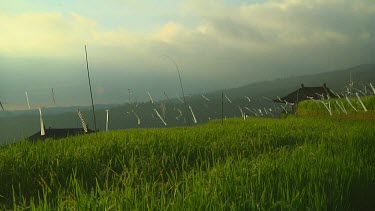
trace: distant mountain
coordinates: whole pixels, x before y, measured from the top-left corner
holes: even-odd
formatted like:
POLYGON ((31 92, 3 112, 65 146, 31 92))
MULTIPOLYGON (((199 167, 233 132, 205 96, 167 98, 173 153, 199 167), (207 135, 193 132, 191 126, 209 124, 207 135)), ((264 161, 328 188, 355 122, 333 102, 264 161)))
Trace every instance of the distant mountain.
MULTIPOLYGON (((365 90, 364 85, 368 91, 370 82, 375 86, 375 64, 363 64, 346 69, 320 73, 318 74, 298 76, 270 81, 266 81, 249 84, 241 87, 224 90, 225 93, 233 98, 241 98, 245 96, 255 98, 264 96, 270 98, 274 98, 278 96, 282 97, 290 93, 300 87, 301 83, 303 83, 305 87, 322 86, 325 82, 329 88, 339 93, 345 90, 345 86, 348 86, 350 79, 350 74, 355 87, 358 89, 365 90)), ((210 96, 220 95, 221 91, 216 91, 218 92, 209 93, 210 96)))

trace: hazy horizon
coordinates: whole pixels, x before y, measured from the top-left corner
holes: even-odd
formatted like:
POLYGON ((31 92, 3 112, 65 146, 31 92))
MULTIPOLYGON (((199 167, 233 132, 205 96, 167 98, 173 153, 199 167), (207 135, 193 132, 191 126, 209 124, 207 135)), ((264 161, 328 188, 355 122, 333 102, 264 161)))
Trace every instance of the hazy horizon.
POLYGON ((51 103, 51 88, 54 88, 57 105, 90 105, 85 58, 84 45, 87 45, 95 103, 100 104, 123 103, 128 101, 128 89, 132 90, 139 100, 147 100, 147 90, 156 98, 163 98, 165 91, 171 98, 180 93, 178 77, 174 64, 163 55, 171 56, 180 69, 186 93, 199 93, 234 87, 254 82, 342 69, 366 63, 373 63, 375 56, 375 4, 369 0, 350 1, 346 0, 309 1, 303 0, 262 1, 258 0, 212 1, 174 1, 142 2, 127 0, 93 1, 89 4, 84 1, 47 1, 39 0, 31 2, 19 0, 2 3, 0 11, 0 26, 3 30, 0 41, 0 100, 8 109, 27 108, 24 90, 28 92, 32 106, 42 106, 51 103))

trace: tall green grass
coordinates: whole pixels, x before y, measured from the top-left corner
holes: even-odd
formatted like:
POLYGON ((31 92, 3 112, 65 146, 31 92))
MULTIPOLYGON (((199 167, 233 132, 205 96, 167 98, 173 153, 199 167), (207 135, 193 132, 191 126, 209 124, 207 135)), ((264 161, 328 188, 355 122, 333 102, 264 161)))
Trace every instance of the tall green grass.
MULTIPOLYGON (((332 115, 335 116, 345 117, 368 118, 375 118, 375 95, 371 95, 367 96, 361 96, 361 100, 367 109, 369 111, 365 112, 357 97, 349 98, 351 103, 357 110, 356 112, 351 105, 347 101, 344 97, 340 99, 336 98, 323 101, 327 103, 330 102, 332 110, 332 115), (341 108, 337 105, 336 101, 342 103, 346 110, 347 114, 344 113, 341 108)), ((309 100, 298 103, 298 109, 297 113, 300 115, 313 116, 329 116, 329 112, 325 107, 322 102, 312 100, 309 100)))
POLYGON ((224 122, 216 121, 201 126, 159 129, 137 129, 105 132, 56 140, 49 140, 33 144, 25 141, 21 143, 0 148, 0 209, 61 210, 128 210, 133 209, 180 210, 229 210, 302 209, 325 210, 371 209, 375 207, 373 199, 375 192, 375 127, 372 120, 298 117, 289 117, 285 119, 231 119, 224 122))

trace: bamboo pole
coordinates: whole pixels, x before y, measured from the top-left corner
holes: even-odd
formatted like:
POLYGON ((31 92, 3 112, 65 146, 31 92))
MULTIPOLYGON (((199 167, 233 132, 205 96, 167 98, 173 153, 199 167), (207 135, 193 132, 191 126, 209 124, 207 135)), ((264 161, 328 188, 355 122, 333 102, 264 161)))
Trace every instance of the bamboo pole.
POLYGON ((224 115, 224 102, 223 104, 224 100, 224 94, 222 91, 221 105, 221 117, 222 123, 223 125, 224 115))
POLYGON ((87 53, 87 49, 85 44, 85 49, 86 61, 86 65, 87 69, 88 77, 89 86, 91 99, 93 114, 94 122, 94 127, 96 133, 97 130, 96 119, 95 110, 93 98, 91 83, 90 75, 89 70, 88 58, 87 53))
POLYGON ((185 109, 185 118, 187 122, 188 125, 190 125, 190 122, 188 116, 187 118, 188 114, 188 108, 186 102, 185 94, 184 91, 181 77, 179 69, 177 64, 172 58, 167 55, 163 55, 165 56, 171 60, 174 64, 177 70, 179 78, 179 82, 180 82, 181 89, 183 96, 184 103, 185 109))

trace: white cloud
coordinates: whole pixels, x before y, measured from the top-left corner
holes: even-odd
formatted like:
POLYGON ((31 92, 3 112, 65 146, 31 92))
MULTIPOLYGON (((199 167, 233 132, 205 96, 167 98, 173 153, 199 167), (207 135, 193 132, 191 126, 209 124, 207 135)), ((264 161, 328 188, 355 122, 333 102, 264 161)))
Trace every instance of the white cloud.
MULTIPOLYGON (((120 102, 127 88, 132 88, 138 93, 145 93, 143 89, 174 92, 176 74, 175 65, 161 55, 168 54, 178 63, 187 90, 201 90, 233 87, 250 82, 348 67, 362 63, 373 63, 375 55, 375 6, 372 0, 278 0, 259 3, 227 4, 222 1, 187 1, 181 8, 166 8, 170 13, 167 18, 161 17, 163 12, 162 7, 146 6, 140 3, 131 7, 126 4, 117 7, 117 1, 113 1, 109 6, 100 11, 93 7, 86 9, 87 13, 64 11, 34 11, 13 13, 0 10, 0 66, 3 74, 0 80, 0 96, 4 99, 20 96, 20 105, 24 101, 23 90, 46 91, 49 98, 49 86, 66 91, 66 98, 78 102, 82 96, 76 90, 87 91, 86 86, 82 81, 86 78, 84 47, 87 43, 94 93, 105 104, 109 99, 120 102), (142 14, 151 12, 157 10, 145 18, 142 14), (116 23, 105 25, 114 18, 116 23), (154 19, 158 19, 156 24, 150 24, 154 19), (133 17, 132 28, 128 26, 133 17), (133 31, 139 27, 143 30, 133 31), (139 7, 143 12, 137 11, 139 7), (141 24, 146 23, 147 27, 141 24)), ((77 11, 83 11, 84 5, 78 6, 77 11)), ((107 1, 101 5, 107 6, 107 1)))
POLYGON ((263 43, 264 45, 283 46, 296 45, 315 46, 319 44, 334 43, 343 44, 346 42, 357 42, 356 37, 362 30, 369 31, 373 34, 374 30, 370 23, 374 22, 375 16, 374 3, 367 1, 310 0, 286 0, 284 1, 268 1, 264 3, 252 4, 243 4, 237 7, 227 6, 219 2, 212 2, 205 7, 198 3, 192 4, 188 7, 191 11, 205 17, 207 22, 211 24, 220 38, 236 40, 242 43, 263 43))
POLYGON ((75 58, 82 55, 83 44, 87 44, 89 48, 89 55, 93 62, 108 67, 125 68, 129 71, 136 70, 152 71, 152 69, 171 72, 159 55, 166 54, 173 56, 184 69, 191 75, 200 74, 204 77, 208 77, 214 73, 216 77, 230 75, 234 77, 243 78, 242 74, 248 72, 250 66, 260 72, 266 69, 278 68, 281 64, 286 66, 294 62, 299 63, 299 66, 315 64, 320 67, 326 67, 326 54, 330 54, 333 62, 337 62, 336 67, 369 62, 374 50, 369 47, 375 43, 375 29, 373 25, 375 18, 375 7, 372 1, 368 0, 357 1, 343 0, 284 0, 282 1, 267 1, 263 3, 252 3, 237 5, 229 5, 219 1, 192 1, 185 3, 183 7, 175 10, 181 12, 181 16, 192 17, 199 17, 200 23, 193 25, 174 20, 170 20, 156 28, 145 29, 143 33, 134 32, 123 26, 112 28, 100 24, 96 20, 77 13, 51 12, 31 12, 18 14, 0 13, 0 27, 2 31, 0 42, 0 55, 13 56, 19 56, 64 57, 75 58), (358 56, 354 58, 348 57, 348 51, 358 56), (302 55, 314 55, 310 57, 298 58, 302 55))
POLYGON ((30 12, 16 15, 5 13, 1 13, 0 18, 0 28, 3 28, 0 43, 0 53, 12 56, 45 56, 49 57, 60 56, 71 56, 81 50, 81 46, 85 44, 91 44, 97 46, 130 46, 128 45, 136 46, 139 39, 138 35, 128 32, 125 28, 120 28, 109 30, 105 30, 94 20, 80 15, 76 13, 63 14, 59 12, 30 12))
POLYGON ((193 27, 188 27, 175 21, 169 21, 156 30, 149 30, 149 34, 141 34, 130 31, 123 27, 108 29, 100 25, 94 20, 76 13, 67 14, 56 12, 32 12, 15 15, 7 13, 0 13, 0 26, 3 30, 0 46, 4 54, 24 54, 69 55, 77 49, 77 45, 87 43, 98 46, 123 48, 133 52, 148 52, 142 47, 159 46, 158 41, 173 46, 190 48, 192 43, 199 47, 204 42, 211 42, 215 45, 220 44, 226 47, 249 51, 254 50, 258 52, 262 50, 288 46, 309 47, 330 44, 348 45, 354 42, 374 39, 374 28, 369 28, 375 16, 375 7, 370 1, 308 0, 286 0, 284 1, 267 1, 263 3, 244 4, 237 6, 227 5, 220 1, 196 2, 186 4, 184 8, 189 12, 202 17, 202 23, 193 27), (190 46, 183 46, 186 42, 190 46))

